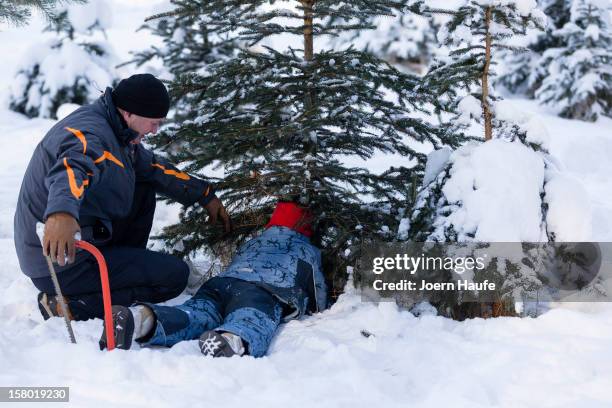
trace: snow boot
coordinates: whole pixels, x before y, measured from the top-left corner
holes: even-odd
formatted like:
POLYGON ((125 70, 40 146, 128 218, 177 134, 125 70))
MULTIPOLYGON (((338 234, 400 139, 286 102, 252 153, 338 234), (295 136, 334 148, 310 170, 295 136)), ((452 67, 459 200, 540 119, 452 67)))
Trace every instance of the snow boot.
POLYGON ((231 357, 235 355, 241 356, 245 352, 242 340, 239 336, 227 332, 221 333, 214 331, 207 331, 200 336, 199 343, 200 350, 204 356, 221 357, 231 357))
MULTIPOLYGON (((127 350, 131 348, 135 328, 134 323, 134 317, 130 309, 124 306, 112 306, 112 314, 115 342, 116 348, 127 350)), ((100 350, 104 350, 107 346, 106 328, 105 326, 101 337, 99 341, 100 350)))
MULTIPOLYGON (((42 292, 38 293, 37 301, 39 310, 45 321, 53 317, 63 317, 62 310, 60 303, 57 296, 52 295, 42 292)), ((68 319, 73 321, 73 316, 69 314, 68 319)), ((68 299, 64 297, 65 301, 68 302, 68 299)))

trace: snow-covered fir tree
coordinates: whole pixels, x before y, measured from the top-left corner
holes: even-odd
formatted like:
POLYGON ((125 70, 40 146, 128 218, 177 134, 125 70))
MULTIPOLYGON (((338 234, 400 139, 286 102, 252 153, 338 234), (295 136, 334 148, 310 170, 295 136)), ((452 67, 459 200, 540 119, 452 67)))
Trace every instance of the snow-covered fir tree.
MULTIPOLYGON (((473 141, 454 151, 445 148, 430 153, 422 186, 418 193, 413 212, 408 219, 403 220, 400 238, 416 241, 431 241, 443 243, 505 242, 516 243, 542 242, 554 241, 558 233, 550 224, 551 212, 551 206, 556 212, 555 190, 567 188, 562 181, 549 182, 553 180, 562 180, 563 174, 547 151, 547 133, 539 122, 527 114, 516 112, 510 103, 498 100, 493 106, 497 121, 507 125, 496 127, 495 138, 484 143, 473 141)), ((498 245, 489 246, 487 268, 471 276, 431 276, 433 280, 463 279, 468 278, 476 282, 486 279, 495 282, 499 302, 506 305, 496 313, 506 312, 513 313, 513 301, 521 298, 525 292, 532 293, 542 288, 542 283, 535 270, 523 263, 523 258, 529 258, 528 247, 498 245)), ((457 310, 467 313, 463 307, 483 307, 483 305, 467 304, 457 293, 447 292, 448 298, 438 299, 440 312, 457 318, 457 310)), ((588 232, 574 231, 575 236, 582 236, 588 239, 588 232)), ((474 103, 472 114, 476 113, 479 106, 474 103)), ((564 239, 572 235, 565 232, 564 239)))
MULTIPOLYGON (((436 89, 440 96, 445 98, 446 109, 452 112, 459 112, 461 101, 470 110, 474 98, 480 103, 482 110, 481 122, 484 127, 484 139, 489 140, 493 137, 494 119, 491 105, 495 98, 490 84, 495 76, 495 67, 498 62, 494 57, 498 52, 509 48, 505 41, 510 37, 524 35, 529 27, 540 26, 544 17, 541 11, 535 7, 535 0, 518 0, 514 1, 496 0, 465 0, 453 9, 433 9, 428 7, 421 1, 414 2, 410 8, 426 15, 437 14, 445 14, 450 17, 447 23, 442 26, 438 33, 438 41, 449 48, 448 56, 439 56, 425 77, 427 88, 436 89)), ((508 128, 499 124, 504 133, 508 128)))
POLYGON ((541 104, 553 107, 561 117, 591 121, 595 121, 601 115, 612 117, 612 26, 610 22, 610 14, 612 7, 609 2, 594 0, 573 0, 570 12, 570 20, 551 34, 562 45, 545 50, 539 63, 545 70, 545 76, 534 95, 541 104))
POLYGON ((110 86, 115 78, 114 73, 115 57, 106 39, 104 30, 109 26, 111 19, 110 9, 104 0, 93 0, 88 4, 66 6, 58 10, 44 30, 46 39, 27 51, 13 82, 9 96, 10 108, 31 117, 43 117, 56 118, 58 108, 64 103, 85 104, 95 100, 106 86, 110 86))
POLYGON ((549 48, 561 46, 560 40, 551 34, 569 21, 572 0, 538 0, 538 6, 546 16, 546 21, 543 30, 536 30, 521 39, 524 43, 515 46, 515 49, 500 52, 500 58, 503 62, 500 68, 499 76, 495 79, 495 83, 502 86, 512 93, 526 96, 533 98, 536 90, 540 87, 543 80, 546 76, 546 68, 540 60, 544 51, 549 48))
POLYGON ((612 110, 612 81, 609 67, 612 56, 610 15, 611 3, 604 0, 539 0, 548 18, 547 30, 539 34, 528 44, 524 53, 507 56, 504 61, 505 71, 499 78, 499 83, 511 92, 537 98, 541 103, 557 110, 562 117, 592 121, 601 115, 609 115, 612 110))
MULTIPOLYGON (((492 96, 491 79, 495 76, 496 57, 500 49, 506 49, 505 40, 514 35, 524 35, 529 26, 539 25, 543 17, 532 1, 505 1, 473 0, 464 2, 455 9, 449 10, 428 9, 422 4, 416 4, 424 13, 447 13, 450 18, 440 30, 439 39, 450 48, 447 56, 437 60, 425 77, 426 87, 439 91, 439 98, 446 110, 453 113, 449 127, 475 135, 475 129, 483 129, 485 143, 474 141, 463 146, 453 152, 448 149, 437 150, 430 154, 424 179, 412 214, 401 222, 400 238, 421 242, 426 241, 463 243, 474 242, 522 242, 554 240, 554 232, 547 229, 547 201, 545 180, 550 179, 557 169, 546 151, 546 132, 527 115, 515 111, 512 105, 492 96), (509 217, 517 221, 513 223, 504 222, 509 217)), ((519 258, 492 257, 485 270, 470 277, 474 282, 486 278, 497 282, 499 302, 463 305, 464 300, 449 291, 447 299, 437 299, 440 312, 460 318, 470 316, 475 310, 461 310, 466 306, 479 308, 477 315, 513 313, 514 296, 523 291, 536 289, 541 283, 533 270, 524 266, 519 258), (490 309, 483 313, 482 307, 490 309)))
POLYGON ((7 23, 17 25, 26 24, 31 16, 31 11, 35 10, 43 14, 45 17, 50 18, 54 15, 55 7, 63 4, 72 3, 81 3, 86 0, 3 0, 0 4, 0 23, 7 23))
MULTIPOLYGON (((187 162, 187 170, 197 172, 207 166, 221 166, 225 171, 217 186, 217 192, 229 208, 235 222, 235 229, 220 246, 239 242, 262 228, 271 213, 275 199, 295 199, 315 212, 318 235, 314 241, 321 245, 328 262, 324 268, 337 291, 344 283, 346 268, 356 258, 358 243, 371 239, 392 240, 398 219, 398 208, 405 207, 405 183, 413 175, 422 174, 425 156, 413 149, 414 144, 428 142, 437 147, 454 142, 440 139, 432 127, 411 115, 433 99, 420 86, 419 78, 404 74, 371 54, 352 49, 339 51, 323 50, 315 52, 314 41, 320 36, 357 28, 352 24, 324 25, 331 14, 347 20, 391 13, 390 1, 341 2, 324 0, 309 0, 282 4, 260 1, 219 1, 201 2, 198 12, 209 16, 221 30, 233 30, 249 46, 278 34, 298 36, 300 48, 277 49, 265 46, 242 50, 236 57, 210 66, 209 73, 181 76, 173 86, 173 94, 197 93, 201 96, 192 108, 199 113, 194 120, 177 125, 169 131, 170 142, 161 146, 177 162, 187 162), (398 165, 381 174, 373 174, 365 163, 376 153, 396 153, 415 160, 410 170, 398 165), (176 143, 189 148, 172 149, 176 143), (394 94, 396 101, 389 100, 388 94, 394 94)), ((205 214, 200 210, 189 209, 181 215, 181 222, 165 230, 164 236, 171 245, 181 242, 184 254, 218 240, 220 231, 204 227, 205 214)))
POLYGON ((364 29, 350 30, 340 33, 337 37, 332 37, 331 42, 334 47, 350 47, 369 52, 393 64, 399 64, 417 72, 424 72, 437 48, 436 33, 436 26, 432 19, 411 12, 405 9, 408 0, 402 0, 393 10, 393 15, 368 16, 368 20, 361 23, 370 25, 373 29, 364 29))

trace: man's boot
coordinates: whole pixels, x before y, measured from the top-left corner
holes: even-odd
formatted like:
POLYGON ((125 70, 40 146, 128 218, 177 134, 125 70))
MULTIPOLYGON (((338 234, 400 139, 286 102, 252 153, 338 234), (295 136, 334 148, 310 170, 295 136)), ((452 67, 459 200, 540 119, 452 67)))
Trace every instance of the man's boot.
MULTIPOLYGON (((132 307, 128 307, 115 305, 112 309, 114 333, 116 347, 122 349, 130 349, 134 341, 149 335, 154 327, 155 318, 151 309, 144 305, 137 305, 132 307)), ((99 344, 101 350, 107 347, 106 326, 104 328, 99 344)))
MULTIPOLYGON (((44 319, 47 320, 52 317, 63 317, 60 301, 57 296, 48 294, 43 292, 38 293, 37 301, 39 310, 44 319)), ((68 320, 74 320, 68 309, 68 320)), ((64 301, 68 302, 68 298, 64 297, 64 301)))

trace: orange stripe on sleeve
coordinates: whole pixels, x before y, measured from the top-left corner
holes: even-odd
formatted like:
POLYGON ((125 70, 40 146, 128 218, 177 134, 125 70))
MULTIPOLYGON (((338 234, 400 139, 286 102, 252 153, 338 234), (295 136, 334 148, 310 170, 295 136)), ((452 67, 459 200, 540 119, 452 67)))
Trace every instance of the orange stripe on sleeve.
POLYGON ((210 185, 208 186, 207 187, 203 195, 204 195, 204 197, 208 196, 208 195, 210 191, 210 185))
POLYGON ((162 165, 156 163, 152 163, 151 165, 158 168, 162 169, 164 172, 164 174, 175 176, 177 178, 183 180, 188 180, 191 178, 187 174, 182 172, 178 172, 174 170, 168 170, 162 165))
POLYGON ((85 186, 89 185, 89 180, 84 180, 82 185, 80 187, 78 186, 74 172, 70 165, 68 163, 67 158, 64 158, 63 161, 68 177, 69 185, 71 192, 75 197, 75 198, 80 199, 84 192, 85 186))
POLYGON ((75 135, 81 142, 83 145, 83 154, 87 153, 86 152, 87 146, 87 141, 83 133, 79 130, 72 128, 68 127, 64 128, 69 131, 75 135))
POLYGON ((125 168, 122 162, 109 152, 108 151, 104 151, 102 156, 101 156, 93 162, 96 164, 98 164, 104 161, 104 160, 108 160, 114 163, 123 168, 125 168))

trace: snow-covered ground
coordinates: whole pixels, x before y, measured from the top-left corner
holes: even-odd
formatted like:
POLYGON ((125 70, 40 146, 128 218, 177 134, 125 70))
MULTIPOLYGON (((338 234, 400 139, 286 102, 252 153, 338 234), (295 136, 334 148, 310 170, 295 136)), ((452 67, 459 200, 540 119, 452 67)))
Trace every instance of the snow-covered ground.
MULTIPOLYGON (((194 341, 182 343, 170 349, 138 349, 131 351, 100 352, 97 347, 102 321, 75 322, 78 345, 69 345, 62 320, 43 321, 36 307, 36 289, 20 272, 14 249, 12 220, 21 179, 33 149, 53 122, 41 119, 29 120, 0 106, 0 264, 0 386, 70 386, 70 403, 64 406, 83 407, 278 407, 283 406, 314 407, 447 407, 612 407, 612 304, 562 304, 537 318, 504 318, 459 322, 431 315, 416 317, 390 303, 373 304, 361 302, 361 297, 349 290, 332 308, 324 313, 283 326, 265 358, 203 359, 194 341)), ((548 130, 552 152, 571 175, 582 181, 587 190, 593 213, 593 239, 612 242, 612 120, 603 119, 594 124, 565 120, 551 115, 530 101, 514 100, 516 107, 537 115, 548 130)), ((152 1, 114 1, 115 27, 108 32, 119 55, 127 59, 127 51, 140 47, 147 35, 133 33, 153 6, 152 1)), ((0 30, 0 54, 11 57, 0 64, 0 91, 3 96, 12 79, 13 71, 24 49, 35 40, 42 23, 35 20, 30 27, 0 30)), ((160 205, 156 218, 156 228, 176 220, 177 208, 160 205)))

